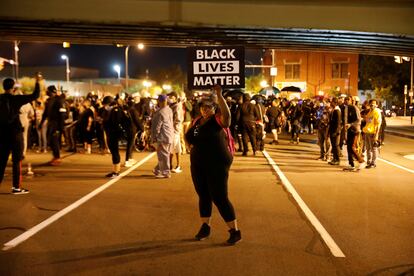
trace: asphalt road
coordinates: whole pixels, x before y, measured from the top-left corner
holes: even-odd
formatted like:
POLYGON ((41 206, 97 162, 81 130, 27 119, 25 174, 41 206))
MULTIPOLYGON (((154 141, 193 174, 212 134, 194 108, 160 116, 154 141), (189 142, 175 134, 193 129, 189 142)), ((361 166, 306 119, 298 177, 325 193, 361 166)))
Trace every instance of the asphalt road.
MULTIPOLYGON (((243 238, 236 246, 225 246, 228 235, 226 226, 214 208, 211 237, 203 242, 194 241, 193 237, 200 225, 198 217, 197 200, 191 180, 188 155, 183 156, 183 173, 174 175, 169 179, 154 179, 151 172, 156 162, 156 157, 152 157, 98 194, 15 246, 0 252, 0 275, 260 275, 414 275, 414 244, 411 239, 414 228, 414 187, 413 183, 414 161, 403 157, 414 153, 414 141, 406 138, 388 135, 376 169, 366 169, 357 173, 343 172, 341 167, 347 165, 345 156, 340 167, 332 167, 324 162, 315 160, 318 155, 316 136, 305 135, 299 145, 291 145, 283 138, 280 145, 266 145, 266 151, 343 253, 345 257, 335 257, 317 229, 283 183, 264 155, 243 157, 236 155, 230 172, 229 193, 237 214, 243 238)), ((66 156, 60 167, 50 167, 45 164, 50 158, 49 154, 30 153, 24 163, 33 162, 35 177, 25 177, 23 185, 31 190, 29 195, 10 196, 10 172, 0 187, 0 243, 6 244, 26 231, 57 214, 86 195, 109 182, 103 176, 110 171, 110 156, 73 154, 66 156)), ((142 160, 151 153, 135 153, 135 159, 142 160)))

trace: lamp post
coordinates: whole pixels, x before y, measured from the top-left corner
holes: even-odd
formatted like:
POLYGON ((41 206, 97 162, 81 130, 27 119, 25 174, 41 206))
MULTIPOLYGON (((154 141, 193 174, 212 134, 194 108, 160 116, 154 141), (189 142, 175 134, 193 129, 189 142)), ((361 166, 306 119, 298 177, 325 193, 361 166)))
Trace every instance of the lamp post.
POLYGON ((114 71, 117 73, 118 80, 120 83, 120 75, 121 69, 120 65, 116 64, 113 66, 114 71))
MULTIPOLYGON (((128 70, 129 64, 129 46, 128 44, 125 48, 125 85, 126 91, 128 91, 129 85, 129 68, 128 70)), ((139 43, 138 45, 137 43, 137 47, 139 50, 143 50, 145 47, 143 43, 139 43)), ((119 47, 123 46, 121 44, 117 44, 118 48, 119 47)))
POLYGON ((67 55, 63 55, 62 54, 61 59, 66 61, 66 81, 68 86, 69 86, 70 78, 70 72, 69 61, 69 57, 67 55))
MULTIPOLYGON (((410 106, 412 105, 413 93, 414 93, 413 84, 413 76, 414 64, 413 66, 414 61, 414 57, 396 56, 394 56, 395 62, 400 64, 404 62, 402 61, 411 61, 411 69, 410 88, 409 93, 408 93, 410 97, 410 101, 409 102, 410 106)), ((404 116, 406 116, 407 95, 407 86, 405 86, 404 89, 404 116)))
POLYGON ((16 81, 18 81, 19 75, 19 70, 18 66, 19 66, 18 56, 19 48, 18 46, 20 42, 18 41, 14 41, 14 52, 15 60, 14 58, 15 77, 16 81))

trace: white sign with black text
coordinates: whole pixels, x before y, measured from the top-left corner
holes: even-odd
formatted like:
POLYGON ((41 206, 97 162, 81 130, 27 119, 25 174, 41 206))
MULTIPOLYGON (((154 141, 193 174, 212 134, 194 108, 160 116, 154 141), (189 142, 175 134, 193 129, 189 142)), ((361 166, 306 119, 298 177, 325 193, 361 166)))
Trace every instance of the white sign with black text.
POLYGON ((245 84, 244 73, 244 47, 238 46, 230 47, 190 47, 187 49, 188 53, 188 62, 189 66, 188 73, 188 85, 189 89, 205 89, 210 88, 214 85, 218 84, 224 88, 244 88, 245 84))

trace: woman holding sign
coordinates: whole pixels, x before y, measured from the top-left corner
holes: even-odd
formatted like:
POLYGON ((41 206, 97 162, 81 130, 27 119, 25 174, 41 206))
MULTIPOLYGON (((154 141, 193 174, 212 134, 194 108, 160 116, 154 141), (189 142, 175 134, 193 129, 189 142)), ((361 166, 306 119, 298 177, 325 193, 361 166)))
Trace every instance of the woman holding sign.
POLYGON ((212 97, 201 100, 200 107, 201 116, 193 120, 192 125, 186 134, 186 138, 191 148, 190 158, 191 162, 191 172, 194 185, 199 198, 199 210, 202 222, 202 226, 195 237, 198 240, 206 239, 210 234, 210 224, 212 209, 212 202, 216 205, 221 215, 229 227, 230 236, 226 243, 233 245, 241 240, 241 233, 237 226, 237 222, 234 209, 228 198, 228 173, 233 160, 232 154, 234 149, 232 146, 232 139, 227 135, 231 132, 227 131, 231 121, 230 111, 222 95, 222 90, 220 86, 214 86, 212 97), (215 112, 218 102, 219 112, 215 112))

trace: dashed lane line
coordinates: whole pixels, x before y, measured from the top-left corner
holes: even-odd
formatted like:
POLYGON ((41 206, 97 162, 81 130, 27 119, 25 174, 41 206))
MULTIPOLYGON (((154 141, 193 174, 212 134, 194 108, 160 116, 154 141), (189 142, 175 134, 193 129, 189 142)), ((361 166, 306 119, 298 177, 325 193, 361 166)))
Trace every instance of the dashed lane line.
POLYGON ((122 173, 117 177, 111 180, 106 183, 83 197, 60 211, 42 222, 23 233, 12 240, 4 244, 3 249, 1 250, 5 251, 13 248, 17 246, 48 226, 64 216, 86 202, 91 199, 117 182, 153 157, 157 152, 153 152, 135 164, 130 168, 122 173))
POLYGON ((263 153, 267 160, 274 170, 278 175, 281 180, 283 185, 292 196, 295 200, 309 221, 318 232, 320 236, 325 243, 328 247, 334 257, 342 258, 346 257, 342 251, 314 214, 313 213, 302 199, 293 186, 277 165, 274 161, 270 156, 267 151, 264 150, 263 153))

